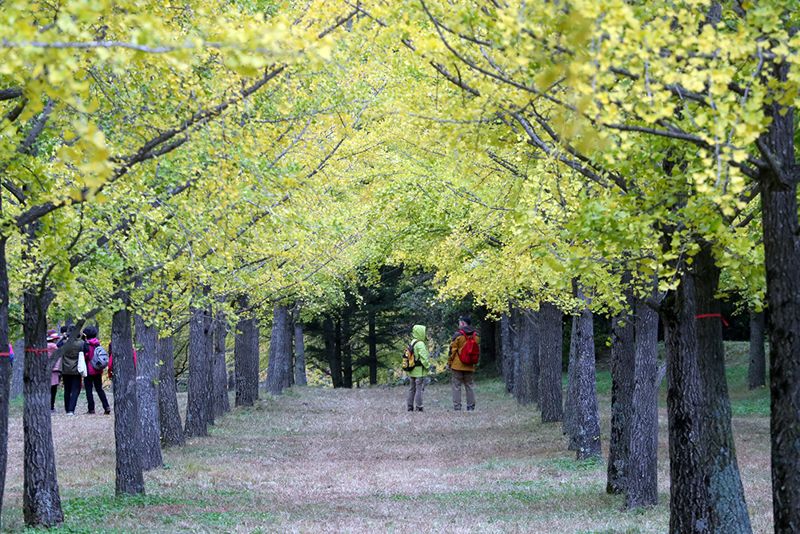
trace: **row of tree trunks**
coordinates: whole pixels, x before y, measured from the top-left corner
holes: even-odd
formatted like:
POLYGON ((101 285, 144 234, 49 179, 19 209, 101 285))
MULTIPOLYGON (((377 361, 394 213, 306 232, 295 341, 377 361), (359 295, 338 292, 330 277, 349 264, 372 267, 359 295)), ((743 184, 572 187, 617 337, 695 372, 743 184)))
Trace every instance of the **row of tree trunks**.
MULTIPOLYGON (((142 469, 149 470, 162 466, 161 443, 161 431, 160 427, 158 381, 159 377, 158 366, 159 357, 158 350, 158 335, 155 328, 146 324, 143 317, 137 314, 135 318, 135 327, 136 343, 139 348, 137 355, 136 378, 136 390, 140 429, 140 445, 142 469)), ((116 353, 118 345, 112 343, 116 353)))
POLYGON ((211 334, 212 324, 211 316, 207 309, 195 307, 191 309, 190 313, 188 354, 189 368, 187 409, 185 424, 185 432, 188 438, 208 435, 210 396, 211 357, 210 359, 208 338, 211 334))
POLYGON ((280 395, 283 390, 291 386, 292 366, 292 335, 293 331, 290 310, 286 305, 275 304, 273 314, 273 322, 269 350, 269 356, 267 376, 267 391, 274 395, 280 395))
POLYGON ((239 319, 236 330, 234 355, 235 365, 235 406, 252 406, 259 397, 258 385, 259 375, 259 329, 255 317, 243 317, 239 319))
MULTIPOLYGON (((0 357, 0 529, 2 529, 2 510, 4 495, 7 461, 9 402, 11 395, 12 369, 10 357, 6 354, 0 357)), ((0 235, 0 351, 6 352, 9 342, 8 336, 9 322, 9 284, 6 255, 6 247, 7 237, 0 235)), ((0 213, 2 213, 2 195, 0 195, 0 213)), ((25 365, 18 361, 17 366, 25 365)))

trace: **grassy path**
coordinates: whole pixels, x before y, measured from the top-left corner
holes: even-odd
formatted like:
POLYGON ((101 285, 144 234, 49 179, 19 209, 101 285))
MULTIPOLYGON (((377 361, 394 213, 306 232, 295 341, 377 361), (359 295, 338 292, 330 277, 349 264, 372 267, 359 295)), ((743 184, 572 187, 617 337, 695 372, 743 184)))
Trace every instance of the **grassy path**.
MULTIPOLYGON (((426 413, 406 413, 402 388, 382 387, 347 391, 310 388, 291 391, 277 399, 262 400, 252 409, 235 410, 213 427, 210 438, 191 440, 185 448, 165 451, 167 468, 146 474, 147 497, 114 498, 113 422, 111 417, 82 415, 72 418, 57 413, 53 420, 61 491, 67 516, 63 532, 540 532, 665 532, 668 521, 666 418, 662 411, 660 474, 661 505, 643 512, 621 513, 622 498, 605 495, 605 463, 577 463, 565 449, 559 425, 540 425, 534 408, 518 407, 496 380, 478 383, 478 412, 449 412, 449 386, 436 384, 426 389, 426 413)), ((755 529, 761 532, 769 531, 768 421, 762 417, 736 418, 740 458, 755 529)), ((5 528, 21 531, 21 420, 18 407, 12 416, 5 528)), ((608 435, 608 412, 604 414, 604 441, 608 435)))

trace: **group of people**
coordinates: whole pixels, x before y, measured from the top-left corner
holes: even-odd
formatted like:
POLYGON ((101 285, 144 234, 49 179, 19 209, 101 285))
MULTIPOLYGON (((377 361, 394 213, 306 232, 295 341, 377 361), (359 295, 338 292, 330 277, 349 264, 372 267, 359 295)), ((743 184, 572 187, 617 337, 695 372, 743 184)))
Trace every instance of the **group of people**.
MULTIPOLYGON (((453 334, 449 347, 447 366, 451 373, 452 397, 454 411, 462 411, 462 398, 461 389, 464 388, 466 395, 466 410, 473 412, 475 408, 474 375, 476 368, 476 363, 465 363, 471 360, 465 357, 464 352, 470 350, 475 350, 479 341, 478 333, 471 327, 471 318, 467 316, 459 317, 458 330, 453 334)), ((430 365, 430 358, 426 343, 426 327, 422 325, 414 325, 412 329, 412 342, 409 348, 414 354, 416 359, 421 364, 408 371, 410 383, 406 401, 408 411, 424 411, 423 402, 423 394, 425 383, 425 374, 430 365)))
POLYGON ((55 402, 59 382, 63 382, 65 413, 69 416, 74 416, 82 385, 86 390, 88 414, 96 414, 93 390, 96 391, 106 415, 111 413, 110 406, 103 387, 103 376, 104 366, 96 366, 92 364, 96 352, 101 345, 98 336, 98 330, 96 326, 86 326, 76 340, 70 341, 72 331, 66 327, 62 327, 60 332, 56 330, 49 330, 47 335, 48 349, 54 351, 68 343, 62 355, 54 364, 51 374, 51 412, 55 412, 55 402))

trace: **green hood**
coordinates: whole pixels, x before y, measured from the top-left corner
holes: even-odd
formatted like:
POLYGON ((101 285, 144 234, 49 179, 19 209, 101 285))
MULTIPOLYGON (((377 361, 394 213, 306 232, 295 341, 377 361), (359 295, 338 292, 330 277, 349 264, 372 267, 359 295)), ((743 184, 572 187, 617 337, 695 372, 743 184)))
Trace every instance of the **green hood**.
POLYGON ((426 341, 426 327, 422 325, 414 325, 412 329, 412 336, 414 340, 419 341, 426 341))

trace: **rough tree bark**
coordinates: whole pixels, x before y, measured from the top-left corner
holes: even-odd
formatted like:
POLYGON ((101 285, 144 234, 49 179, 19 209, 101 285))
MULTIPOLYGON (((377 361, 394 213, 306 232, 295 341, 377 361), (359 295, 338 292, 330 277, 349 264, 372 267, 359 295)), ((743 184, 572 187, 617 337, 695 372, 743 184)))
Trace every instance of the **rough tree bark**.
POLYGON ((234 354, 235 364, 235 406, 252 406, 258 398, 259 359, 259 333, 256 318, 241 317, 237 325, 234 354))
MULTIPOLYGON (((760 171, 760 177, 767 290, 767 305, 769 312, 772 474, 774 525, 776 532, 791 532, 800 530, 800 420, 800 310, 800 277, 796 274, 800 261, 800 224, 798 220, 797 189, 800 174, 795 159, 795 133, 794 110, 773 101, 767 109, 772 120, 768 132, 759 139, 761 151, 771 164, 760 171)), ((785 61, 778 63, 772 61, 764 71, 777 81, 787 81, 790 65, 785 61)))
MULTIPOLYGON (((570 374, 570 386, 575 380, 573 406, 572 433, 569 440, 575 447, 577 459, 584 459, 601 456, 599 416, 599 408, 597 400, 596 387, 595 358, 593 324, 593 313, 586 307, 579 315, 573 318, 573 332, 575 348, 575 357, 570 359, 570 366, 574 361, 575 368, 570 374)), ((576 296, 586 301, 579 287, 576 296)))
MULTIPOLYGON (((294 323, 294 369, 295 383, 299 386, 307 386, 305 354, 305 345, 303 324, 299 321, 299 314, 297 314, 294 323)), ((370 375, 372 381, 372 371, 370 375)))
POLYGON ((209 393, 210 359, 208 353, 208 337, 211 327, 211 318, 207 310, 199 308, 192 308, 191 313, 188 352, 189 367, 187 408, 185 426, 185 432, 187 437, 207 436, 208 432, 207 427, 209 419, 209 404, 208 397, 209 393))
POLYGON ((567 381, 566 394, 564 400, 564 419, 562 425, 562 433, 568 437, 568 450, 576 451, 578 447, 575 437, 577 432, 577 420, 576 416, 577 408, 577 385, 578 383, 576 374, 577 370, 577 354, 576 339, 577 317, 573 316, 571 320, 570 337, 570 343, 568 355, 567 374, 567 381))
POLYGON ((210 307, 207 311, 208 317, 208 329, 205 333, 205 349, 206 363, 205 367, 206 371, 204 394, 206 406, 205 412, 207 425, 215 425, 214 402, 214 383, 215 379, 214 375, 215 371, 214 361, 215 351, 214 341, 215 323, 214 316, 210 307))
POLYGON ((157 330, 153 327, 146 325, 143 317, 137 314, 135 318, 135 327, 136 343, 139 348, 137 352, 136 382, 137 405, 141 440, 139 448, 141 455, 141 465, 144 470, 154 469, 163 465, 160 442, 161 433, 160 429, 159 400, 157 387, 158 377, 157 330))
POLYGON ((49 384, 51 367, 46 349, 47 311, 54 295, 46 289, 42 295, 37 288, 26 288, 24 292, 24 325, 25 353, 23 426, 24 432, 24 471, 23 512, 26 525, 50 527, 63 522, 63 516, 57 479, 49 404, 50 397, 49 384))
POLYGON ((752 531, 738 465, 731 423, 731 409, 725 372, 725 357, 723 341, 720 303, 715 297, 718 287, 720 273, 709 246, 704 245, 694 259, 696 316, 700 317, 697 321, 698 363, 705 402, 703 432, 707 482, 711 504, 711 530, 715 532, 736 532, 744 534, 752 531))
POLYGON ((539 367, 538 363, 539 349, 538 318, 536 313, 529 310, 520 310, 519 317, 520 341, 517 362, 514 373, 515 379, 515 387, 514 392, 516 400, 521 404, 530 404, 537 401, 538 391, 539 367))
MULTIPOLYGON (((12 367, 8 353, 9 337, 8 331, 9 327, 9 285, 6 255, 6 237, 0 235, 0 352, 6 353, 0 356, 0 528, 2 528, 2 510, 5 485, 7 461, 9 402, 11 395, 12 367)), ((0 195, 0 213, 2 213, 2 195, 0 195)), ((25 365, 18 360, 17 366, 25 365)))
MULTIPOLYGON (((514 361, 511 336, 512 332, 510 314, 503 314, 500 321, 501 333, 502 373, 507 393, 512 393, 514 386, 514 361)), ((538 360, 538 353, 536 357, 538 360)))
POLYGON ((766 386, 766 365, 765 342, 765 316, 764 312, 760 312, 750 311, 750 329, 749 356, 748 383, 749 389, 754 389, 766 386))
POLYGON ((280 395, 285 388, 290 386, 291 361, 292 345, 292 332, 289 308, 285 305, 275 304, 273 312, 273 322, 269 350, 269 357, 267 379, 267 391, 274 395, 280 395))
POLYGON ((230 410, 227 386, 226 347, 226 342, 228 331, 228 325, 224 312, 218 311, 215 318, 214 326, 213 378, 213 414, 218 418, 230 410))
POLYGON ((698 363, 694 278, 689 271, 681 275, 679 287, 668 294, 662 307, 662 317, 664 321, 667 355, 668 390, 667 396, 670 462, 670 534, 696 533, 707 533, 711 524, 709 495, 706 484, 704 443, 702 439, 704 407, 704 400, 698 363))
POLYGON ((158 340, 158 352, 160 364, 159 371, 159 413, 161 442, 164 447, 183 446, 185 439, 177 399, 174 363, 174 349, 172 336, 158 340))
POLYGON ((657 475, 658 428, 658 388, 661 380, 658 374, 658 312, 645 300, 637 299, 635 305, 635 357, 633 379, 632 413, 630 417, 628 460, 625 471, 626 497, 626 508, 632 508, 656 505, 658 500, 657 475))
POLYGON ((133 360, 133 344, 130 312, 124 308, 115 312, 112 319, 112 340, 114 363, 113 388, 114 398, 114 425, 116 449, 116 494, 143 494, 145 490, 140 450, 140 433, 138 408, 136 371, 133 360))
POLYGON ((562 395, 562 312, 553 304, 546 302, 541 302, 539 315, 540 323, 540 335, 539 358, 540 365, 539 388, 540 405, 542 416, 542 422, 557 422, 563 420, 562 395))
MULTIPOLYGON (((612 338, 611 343, 612 375, 611 426, 606 492, 612 494, 622 494, 627 492, 626 472, 629 459, 631 421, 634 409, 633 398, 636 346, 635 341, 635 319, 632 293, 628 290, 625 294, 625 310, 611 319, 612 338)), ((622 284, 630 283, 630 276, 623 278, 622 284)))

